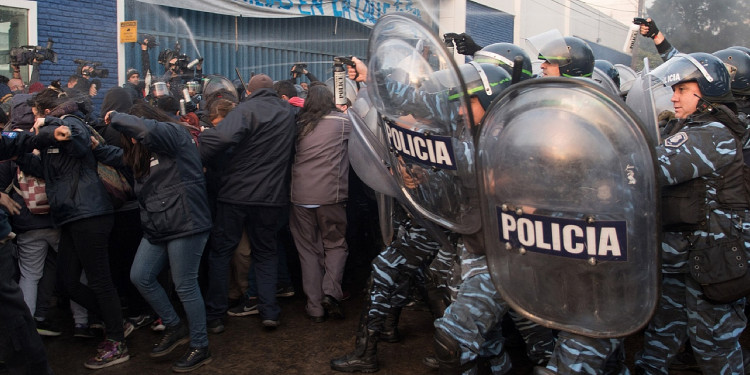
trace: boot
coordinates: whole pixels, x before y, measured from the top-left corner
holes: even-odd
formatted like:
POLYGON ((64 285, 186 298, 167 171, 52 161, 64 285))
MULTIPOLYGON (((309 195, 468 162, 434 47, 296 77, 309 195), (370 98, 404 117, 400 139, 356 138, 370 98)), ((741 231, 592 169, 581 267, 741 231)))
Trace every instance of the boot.
POLYGON ((379 340, 390 343, 396 343, 400 341, 401 337, 397 327, 401 312, 402 309, 399 307, 395 307, 391 309, 391 311, 386 317, 384 324, 383 330, 379 336, 379 340))
POLYGON ((372 330, 366 330, 366 335, 359 334, 356 341, 355 350, 341 357, 330 360, 330 366, 332 370, 344 372, 362 372, 366 373, 375 372, 379 370, 377 359, 377 349, 378 333, 372 330))

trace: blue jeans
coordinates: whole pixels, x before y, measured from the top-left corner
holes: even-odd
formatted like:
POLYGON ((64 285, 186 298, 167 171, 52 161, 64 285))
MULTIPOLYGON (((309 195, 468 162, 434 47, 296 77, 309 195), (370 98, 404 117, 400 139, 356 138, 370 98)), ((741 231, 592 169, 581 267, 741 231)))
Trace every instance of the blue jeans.
POLYGON ((143 237, 137 252, 130 273, 131 280, 146 300, 160 317, 166 326, 170 327, 180 324, 180 319, 161 284, 157 281, 157 277, 168 261, 171 269, 172 277, 178 295, 183 305, 187 317, 191 340, 191 347, 208 347, 208 339, 206 331, 206 316, 204 302, 198 284, 198 273, 201 257, 210 232, 204 232, 175 239, 161 243, 152 243, 143 237))

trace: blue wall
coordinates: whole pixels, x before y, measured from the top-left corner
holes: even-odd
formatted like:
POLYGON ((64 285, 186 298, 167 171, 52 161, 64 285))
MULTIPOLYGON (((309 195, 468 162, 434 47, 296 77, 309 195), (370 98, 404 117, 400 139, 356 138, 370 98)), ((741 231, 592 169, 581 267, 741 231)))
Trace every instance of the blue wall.
POLYGON ((494 9, 487 7, 471 1, 467 1, 466 31, 479 46, 486 46, 493 43, 498 43, 502 42, 513 43, 514 16, 510 14, 494 9))
MULTIPOLYGON (((125 20, 138 20, 139 36, 145 33, 154 35, 160 45, 149 51, 152 73, 158 77, 164 73, 164 68, 157 61, 159 52, 165 49, 173 49, 176 41, 180 42, 182 52, 192 59, 201 55, 204 59, 203 74, 219 74, 232 80, 236 79, 235 67, 239 69, 246 83, 251 73, 264 73, 276 80, 289 78, 290 69, 295 62, 304 62, 308 64, 308 70, 323 81, 332 76, 332 58, 336 56, 354 55, 365 59, 370 28, 349 20, 331 17, 265 18, 237 17, 206 13, 177 8, 156 6, 129 0, 125 3, 125 20)), ((125 46, 126 68, 132 67, 141 70, 140 45, 128 42, 125 46)))
POLYGON ((38 44, 44 46, 48 38, 52 38, 54 42, 53 50, 58 53, 58 63, 43 62, 40 69, 40 80, 45 85, 58 78, 64 86, 70 75, 75 74, 77 66, 73 61, 79 59, 102 62, 101 68, 111 71, 110 77, 102 80, 102 89, 94 100, 95 104, 99 105, 107 89, 117 84, 117 44, 118 26, 116 16, 116 0, 38 0, 37 4, 38 14, 38 44))

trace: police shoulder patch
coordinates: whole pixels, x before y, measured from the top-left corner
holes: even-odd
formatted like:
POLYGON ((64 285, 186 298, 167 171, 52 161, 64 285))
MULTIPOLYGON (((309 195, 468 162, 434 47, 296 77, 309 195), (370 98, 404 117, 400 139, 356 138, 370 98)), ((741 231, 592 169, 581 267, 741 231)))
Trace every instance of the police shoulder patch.
POLYGON ((676 148, 682 146, 688 139, 688 135, 684 132, 679 132, 665 139, 664 142, 665 147, 676 148))

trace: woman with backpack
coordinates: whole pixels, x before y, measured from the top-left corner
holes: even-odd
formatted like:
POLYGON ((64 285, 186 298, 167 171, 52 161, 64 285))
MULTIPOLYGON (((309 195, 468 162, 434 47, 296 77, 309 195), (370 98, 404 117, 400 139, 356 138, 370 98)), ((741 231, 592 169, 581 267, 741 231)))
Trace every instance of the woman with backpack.
POLYGON ((109 145, 100 145, 93 150, 99 161, 117 167, 123 164, 132 168, 135 179, 135 193, 140 205, 143 236, 131 269, 130 279, 166 325, 162 338, 151 350, 150 357, 163 357, 182 344, 190 342, 189 350, 173 365, 172 370, 178 372, 192 371, 212 360, 208 345, 205 308, 198 284, 198 271, 201 257, 212 225, 201 161, 194 139, 186 127, 173 121, 166 113, 145 103, 135 103, 128 114, 109 111, 104 118, 106 123, 122 134, 122 148, 109 145), (180 319, 157 277, 169 261, 175 288, 187 315, 187 324, 180 319))

